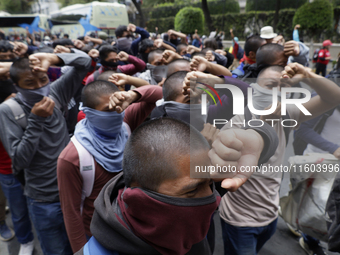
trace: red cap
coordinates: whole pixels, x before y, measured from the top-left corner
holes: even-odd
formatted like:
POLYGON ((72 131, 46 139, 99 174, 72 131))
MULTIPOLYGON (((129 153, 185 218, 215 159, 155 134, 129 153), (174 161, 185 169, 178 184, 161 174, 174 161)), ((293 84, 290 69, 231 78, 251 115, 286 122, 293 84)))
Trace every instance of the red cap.
POLYGON ((324 48, 326 46, 331 46, 332 44, 333 43, 329 40, 325 40, 323 43, 324 48))

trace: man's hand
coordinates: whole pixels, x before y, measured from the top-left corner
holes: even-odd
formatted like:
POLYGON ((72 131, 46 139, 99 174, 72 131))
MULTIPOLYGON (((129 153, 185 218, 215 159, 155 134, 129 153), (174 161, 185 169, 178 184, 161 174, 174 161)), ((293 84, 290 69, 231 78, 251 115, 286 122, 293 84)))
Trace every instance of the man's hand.
POLYGON ((182 59, 182 56, 181 56, 177 53, 173 51, 169 50, 166 50, 164 51, 162 56, 163 56, 162 60, 164 64, 168 64, 174 60, 178 59, 182 59))
POLYGON ((44 97, 42 100, 34 105, 31 111, 34 114, 38 116, 43 117, 45 118, 50 116, 53 114, 53 110, 55 105, 55 103, 52 99, 48 97, 44 97))
POLYGON ((130 23, 127 27, 127 31, 134 33, 136 30, 136 25, 130 23))
POLYGON ((14 98, 16 95, 16 93, 13 93, 7 97, 4 101, 9 100, 7 99, 14 98))
POLYGON ((230 191, 235 191, 246 182, 248 178, 252 175, 252 171, 246 172, 245 167, 257 166, 261 154, 264 146, 264 142, 262 137, 256 131, 252 130, 232 129, 227 129, 229 130, 220 131, 212 145, 212 148, 208 154, 213 165, 218 165, 222 167, 232 167, 236 168, 236 172, 230 172, 225 174, 217 173, 211 177, 217 181, 223 179, 221 186, 230 191))
POLYGON ((119 52, 118 56, 117 54, 118 60, 125 62, 127 62, 129 58, 129 56, 126 52, 122 51, 120 52, 119 52))
POLYGON ((91 49, 88 53, 88 54, 91 58, 95 59, 99 57, 99 51, 96 49, 91 49))
POLYGON ((163 45, 163 40, 161 39, 156 39, 154 42, 154 46, 158 48, 161 48, 163 45))
POLYGON ((195 52, 200 52, 201 50, 201 49, 196 47, 192 45, 189 45, 187 48, 187 53, 192 54, 195 52))
POLYGON ((294 29, 299 29, 301 27, 300 24, 296 24, 298 25, 295 25, 294 29))
POLYGON ((224 83, 224 79, 213 75, 197 71, 188 72, 183 82, 183 88, 182 93, 191 97, 189 98, 196 98, 200 96, 203 92, 203 90, 198 88, 204 87, 205 89, 204 85, 197 82, 197 79, 200 79, 200 82, 205 83, 206 83, 213 86, 215 84, 224 83))
POLYGON ((272 43, 281 44, 279 45, 284 45, 285 41, 282 35, 280 35, 276 36, 273 40, 272 43))
POLYGON ((54 54, 44 53, 38 53, 29 56, 29 64, 32 69, 33 72, 47 72, 49 67, 53 65, 57 65, 61 63, 61 61, 58 56, 54 54))
POLYGON ((340 159, 340 147, 336 149, 333 154, 336 158, 340 159))
POLYGON ((204 72, 210 64, 208 60, 202 57, 196 56, 191 60, 190 67, 191 71, 197 71, 204 72))
POLYGON ((291 63, 286 66, 284 71, 282 71, 281 76, 281 78, 286 79, 288 78, 291 79, 295 80, 295 82, 299 81, 304 78, 307 78, 310 69, 306 68, 300 64, 296 63, 291 63))
POLYGON ((205 58, 209 61, 211 62, 215 60, 215 57, 212 51, 210 50, 206 52, 206 54, 205 58))
POLYGON ((206 139, 210 145, 211 146, 213 142, 217 139, 217 135, 221 131, 209 123, 205 123, 204 126, 203 131, 202 129, 201 133, 206 139))
POLYGON ((111 110, 113 110, 119 113, 123 112, 130 104, 137 100, 140 96, 138 93, 131 90, 127 92, 126 91, 122 91, 113 93, 110 97, 109 108, 111 110))
POLYGON ((0 78, 2 79, 6 79, 6 81, 9 77, 9 71, 12 64, 12 62, 0 62, 0 78))
POLYGON ((59 45, 55 47, 54 52, 55 54, 60 53, 71 53, 71 49, 61 45, 59 45))
POLYGON ((164 81, 165 83, 166 77, 165 79, 163 76, 162 81, 161 80, 158 84, 158 86, 163 87, 164 81))
POLYGON ((115 73, 117 74, 113 74, 109 77, 108 81, 111 82, 116 85, 119 89, 123 91, 125 89, 125 85, 128 84, 129 84, 129 76, 125 74, 119 73, 115 73))
POLYGON ((82 49, 85 45, 83 42, 77 39, 76 40, 75 39, 73 43, 74 45, 77 49, 82 49))
POLYGON ((287 57, 292 56, 299 56, 300 52, 300 50, 299 43, 293 40, 289 41, 284 44, 284 53, 287 57))
POLYGON ((226 51, 220 49, 216 49, 218 50, 215 50, 215 52, 221 55, 226 56, 227 55, 226 51))
POLYGON ((22 56, 26 54, 28 49, 28 46, 25 44, 21 42, 15 42, 14 45, 13 52, 19 56, 22 56))

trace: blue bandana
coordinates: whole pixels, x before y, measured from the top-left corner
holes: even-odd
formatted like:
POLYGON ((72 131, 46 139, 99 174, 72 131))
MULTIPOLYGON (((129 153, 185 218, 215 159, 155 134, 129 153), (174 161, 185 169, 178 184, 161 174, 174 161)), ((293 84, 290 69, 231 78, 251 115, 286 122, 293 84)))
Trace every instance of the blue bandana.
POLYGON ((123 123, 125 112, 120 114, 116 112, 105 112, 82 106, 79 108, 86 114, 86 118, 82 120, 76 125, 75 134, 76 139, 82 144, 102 167, 109 172, 118 172, 122 170, 123 153, 128 137, 128 131, 123 123))

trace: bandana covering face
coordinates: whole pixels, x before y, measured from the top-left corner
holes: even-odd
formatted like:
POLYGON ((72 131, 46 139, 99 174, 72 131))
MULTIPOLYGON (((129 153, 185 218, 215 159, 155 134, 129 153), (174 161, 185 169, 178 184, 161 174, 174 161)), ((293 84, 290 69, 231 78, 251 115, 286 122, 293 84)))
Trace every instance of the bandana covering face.
POLYGON ((162 79, 167 77, 167 66, 163 65, 159 66, 155 66, 148 63, 147 64, 147 69, 150 70, 151 77, 158 83, 162 81, 162 79))
MULTIPOLYGON (((250 85, 253 89, 253 97, 252 95, 253 101, 253 105, 256 110, 263 110, 273 104, 273 91, 262 87, 256 83, 253 83, 250 85)), ((280 91, 277 91, 278 95, 278 102, 282 101, 281 100, 281 95, 280 91)))
POLYGON ((75 137, 89 152, 102 167, 109 172, 118 172, 122 170, 122 165, 123 153, 128 137, 128 132, 123 122, 125 112, 120 114, 116 112, 105 112, 82 106, 79 108, 86 114, 86 118, 78 123, 75 130, 75 137))
POLYGON ((213 194, 209 196, 200 198, 180 198, 168 196, 139 188, 130 188, 120 189, 118 195, 118 203, 125 220, 135 235, 147 242, 162 254, 173 255, 183 255, 187 253, 193 245, 202 241, 206 236, 209 228, 212 215, 219 205, 221 199, 213 184, 213 194))
POLYGON ((43 87, 36 89, 24 89, 16 85, 15 86, 16 89, 19 93, 18 94, 19 99, 27 106, 31 108, 33 108, 34 105, 42 100, 44 96, 49 96, 50 88, 50 83, 51 85, 50 81, 48 84, 43 87))
POLYGON ((243 57, 240 61, 240 63, 244 62, 246 60, 250 66, 251 65, 257 62, 249 58, 245 55, 245 52, 243 56, 243 57))
POLYGON ((117 39, 118 48, 122 51, 128 52, 130 49, 133 41, 131 37, 124 37, 117 39))

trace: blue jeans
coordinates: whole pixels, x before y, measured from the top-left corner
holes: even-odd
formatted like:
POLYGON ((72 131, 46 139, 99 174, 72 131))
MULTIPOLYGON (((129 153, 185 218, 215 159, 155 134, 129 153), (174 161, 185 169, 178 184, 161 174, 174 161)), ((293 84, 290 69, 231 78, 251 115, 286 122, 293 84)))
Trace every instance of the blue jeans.
POLYGON ((11 174, 6 175, 4 174, 0 174, 0 183, 4 194, 8 201, 15 233, 19 243, 24 244, 29 242, 33 240, 34 238, 32 231, 31 222, 29 216, 28 209, 26 201, 26 197, 24 196, 22 187, 20 182, 11 174))
POLYGON ((60 205, 60 202, 48 202, 38 201, 31 198, 27 197, 27 202, 29 210, 30 216, 37 232, 37 235, 44 255, 62 255, 73 254, 68 238, 65 227, 64 223, 63 216, 60 205))
POLYGON ((227 223, 221 218, 222 231, 224 244, 224 255, 256 255, 263 246, 271 237, 275 232, 277 223, 277 219, 268 225, 263 227, 239 227, 233 226, 227 223))

